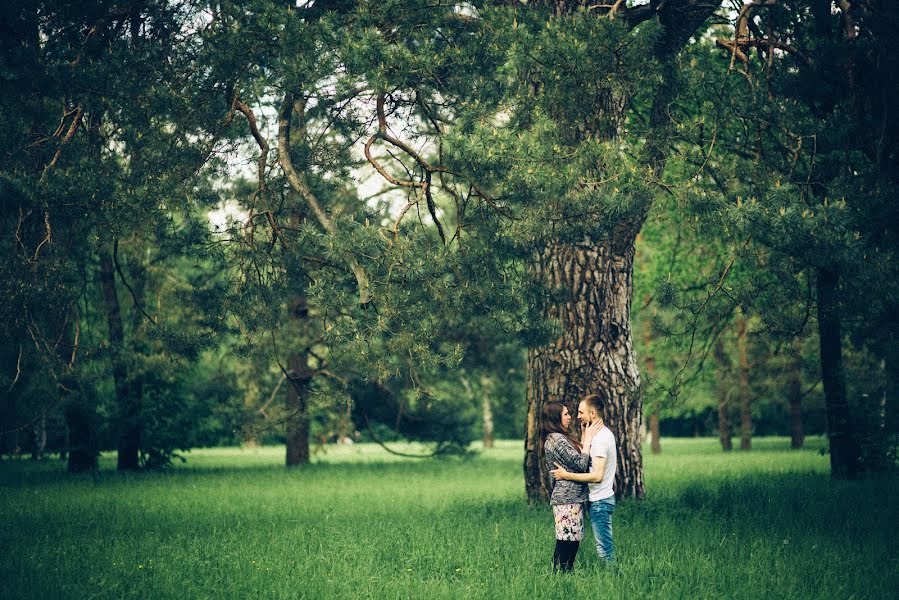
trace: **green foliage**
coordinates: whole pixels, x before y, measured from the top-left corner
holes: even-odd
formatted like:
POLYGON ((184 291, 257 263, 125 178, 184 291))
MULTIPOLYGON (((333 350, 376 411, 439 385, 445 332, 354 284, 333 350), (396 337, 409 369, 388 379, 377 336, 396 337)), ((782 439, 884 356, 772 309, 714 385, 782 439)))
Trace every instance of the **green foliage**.
POLYGON ((31 380, 52 382, 48 399, 31 398, 33 410, 42 404, 63 415, 68 403, 82 403, 86 411, 106 415, 114 423, 121 417, 111 406, 107 381, 113 363, 131 370, 129 383, 134 399, 146 392, 144 453, 148 464, 164 464, 174 449, 190 443, 180 419, 187 418, 180 391, 181 370, 172 367, 182 359, 191 360, 213 343, 213 334, 225 328, 220 319, 206 315, 215 298, 216 251, 210 251, 208 227, 203 226, 203 214, 214 196, 209 182, 192 180, 207 158, 208 150, 196 131, 216 120, 185 86, 192 56, 192 42, 179 34, 197 15, 196 6, 152 2, 138 10, 122 10, 106 2, 64 3, 6 3, 3 21, 13 23, 15 34, 3 59, 3 126, 9 133, 2 146, 12 159, 3 163, 2 235, 14 250, 2 262, 4 288, 0 345, 24 358, 32 368, 13 377, 3 370, 3 386, 28 388, 31 380), (125 345, 119 349, 106 335, 112 313, 105 311, 97 285, 96 255, 108 255, 112 247, 125 345))

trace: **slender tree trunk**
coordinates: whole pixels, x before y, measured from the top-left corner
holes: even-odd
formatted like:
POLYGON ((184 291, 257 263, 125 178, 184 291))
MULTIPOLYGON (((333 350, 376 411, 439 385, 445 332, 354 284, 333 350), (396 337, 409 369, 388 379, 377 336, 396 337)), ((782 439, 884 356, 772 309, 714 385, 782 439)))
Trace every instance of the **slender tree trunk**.
POLYGON ((653 454, 660 454, 662 450, 660 440, 660 425, 658 413, 655 411, 649 415, 649 433, 651 437, 651 450, 653 454))
POLYGON ((98 443, 95 432, 96 412, 92 405, 86 401, 78 389, 67 393, 66 407, 64 411, 69 440, 67 467, 68 472, 74 473, 97 470, 98 465, 98 443))
POLYGON ((492 448, 494 445, 494 430, 493 413, 491 404, 489 391, 490 387, 490 379, 484 375, 481 379, 482 408, 483 424, 483 443, 485 448, 492 448))
POLYGON ((60 375, 57 390, 65 421, 67 470, 71 473, 92 472, 97 470, 99 453, 97 401, 84 393, 80 382, 73 369, 76 358, 76 347, 78 339, 77 313, 73 310, 68 319, 59 314, 57 326, 63 343, 58 344, 56 350, 57 363, 60 375))
POLYGON ((98 469, 99 443, 97 432, 98 415, 95 401, 84 394, 79 381, 72 372, 72 365, 74 361, 74 354, 65 356, 74 345, 75 337, 67 326, 63 333, 66 341, 66 345, 60 345, 60 363, 64 366, 63 385, 58 392, 62 395, 62 403, 67 432, 67 469, 69 473, 92 472, 98 469))
POLYGON ((752 434, 751 393, 749 382, 749 364, 747 352, 747 328, 745 319, 742 314, 737 317, 739 381, 738 385, 741 411, 741 450, 750 450, 752 434))
MULTIPOLYGON (((651 442, 651 452, 654 454, 660 454, 662 449, 660 439, 659 406, 654 406, 649 416, 649 431, 651 442)), ((644 345, 646 353, 645 363, 647 377, 651 380, 655 374, 655 359, 652 350, 652 340, 651 331, 647 325, 644 337, 644 345)))
MULTIPOLYGON (((249 394, 244 397, 243 405, 244 413, 247 423, 242 428, 242 437, 241 446, 247 448, 256 448, 259 446, 257 430, 255 426, 255 421, 259 416, 254 402, 255 398, 249 394)), ((279 380, 278 388, 281 385, 279 380)))
POLYGON ((43 459, 46 446, 47 435, 46 428, 46 420, 47 412, 46 408, 43 408, 39 417, 33 426, 34 444, 32 451, 32 460, 41 460, 43 459))
POLYGON ((528 354, 528 405, 524 468, 528 501, 542 501, 548 498, 548 475, 544 467, 540 423, 543 405, 552 400, 563 402, 574 415, 580 398, 594 392, 607 399, 604 421, 615 435, 618 452, 618 466, 615 483, 615 494, 626 497, 643 497, 645 491, 643 477, 641 445, 642 406, 639 377, 630 326, 634 248, 632 241, 616 253, 610 243, 589 243, 551 246, 544 250, 534 265, 538 275, 553 288, 567 292, 567 299, 546 308, 545 316, 560 323, 562 335, 550 345, 531 349, 528 354))
POLYGON ((286 463, 288 467, 308 464, 310 459, 308 402, 309 390, 312 378, 308 365, 308 354, 304 352, 299 352, 290 356, 288 363, 287 398, 286 407, 287 411, 286 432, 286 463))
POLYGON ((899 369, 897 369, 896 358, 897 349, 895 347, 886 352, 883 359, 883 368, 885 376, 884 383, 884 392, 882 396, 882 403, 884 415, 884 425, 888 433, 896 432, 899 428, 899 419, 897 419, 897 394, 899 391, 899 369))
POLYGON ((802 362, 802 357, 797 347, 793 352, 789 366, 787 386, 787 391, 791 420, 791 448, 796 449, 802 448, 804 441, 804 433, 801 402, 802 398, 802 386, 801 382, 802 362))
POLYGON ((887 362, 885 358, 881 358, 879 363, 880 367, 880 381, 881 389, 878 395, 877 402, 878 406, 877 413, 877 424, 879 436, 886 436, 888 431, 887 427, 888 423, 887 418, 887 396, 890 389, 889 382, 889 376, 887 370, 887 362))
POLYGON ((338 436, 342 443, 346 440, 353 440, 352 406, 351 402, 347 400, 344 407, 344 411, 338 425, 338 436))
POLYGON ((847 397, 844 368, 842 358, 842 334, 837 295, 839 276, 836 271, 828 269, 820 269, 817 274, 817 309, 821 367, 830 444, 831 470, 832 476, 838 478, 854 478, 859 474, 860 454, 859 445, 853 425, 847 397))
MULTIPOLYGON (((136 305, 145 306, 145 298, 147 279, 147 266, 138 260, 134 260, 129 263, 129 278, 134 294, 131 313, 131 333, 130 349, 138 359, 146 355, 141 343, 143 329, 146 325, 146 318, 136 305)), ((143 378, 129 371, 129 381, 130 403, 128 408, 130 431, 130 443, 128 451, 132 456, 137 455, 139 462, 143 436, 143 423, 142 419, 143 401, 143 378)))
POLYGON ((723 339, 719 337, 715 345, 714 354, 716 362, 718 365, 719 374, 717 383, 718 409, 718 418, 719 438, 723 451, 732 451, 732 427, 730 415, 730 389, 726 382, 725 374, 729 372, 731 364, 730 359, 727 355, 723 339))
MULTIPOLYGON (((286 454, 286 465, 289 467, 308 464, 310 459, 308 399, 313 374, 309 366, 309 351, 305 346, 309 326, 309 313, 306 296, 303 291, 299 291, 289 306, 290 331, 294 339, 294 347, 301 346, 288 359, 287 389, 286 454)), ((293 268, 289 278, 299 287, 305 276, 299 268, 293 268)), ((291 215, 291 227, 299 228, 300 218, 299 213, 291 215)))
POLYGON ((117 470, 137 470, 139 466, 140 435, 139 416, 130 388, 127 366, 122 355, 124 351, 124 335, 120 307, 116 290, 114 260, 109 248, 100 252, 100 279, 110 343, 115 391, 118 409, 118 419, 117 470))

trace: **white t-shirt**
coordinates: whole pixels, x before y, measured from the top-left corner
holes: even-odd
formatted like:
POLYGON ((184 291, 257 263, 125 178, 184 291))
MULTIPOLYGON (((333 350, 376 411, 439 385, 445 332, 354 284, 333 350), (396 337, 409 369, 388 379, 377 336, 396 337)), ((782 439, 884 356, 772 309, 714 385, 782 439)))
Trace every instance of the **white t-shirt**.
POLYGON ((602 482, 597 483, 589 483, 589 501, 596 502, 614 496, 613 486, 617 467, 617 453, 614 435, 609 428, 604 426, 592 439, 590 450, 591 461, 597 460, 593 457, 601 457, 606 458, 602 482))

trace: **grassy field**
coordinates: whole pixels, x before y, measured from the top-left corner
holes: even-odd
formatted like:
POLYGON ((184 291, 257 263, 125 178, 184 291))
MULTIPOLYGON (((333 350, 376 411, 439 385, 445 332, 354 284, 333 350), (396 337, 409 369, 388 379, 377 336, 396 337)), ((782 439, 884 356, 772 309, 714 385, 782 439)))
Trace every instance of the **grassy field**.
POLYGON ((375 446, 331 447, 307 468, 285 471, 282 448, 196 450, 188 455, 188 462, 165 474, 115 474, 113 457, 104 455, 99 476, 68 476, 56 459, 36 465, 26 460, 0 461, 0 596, 7 598, 664 598, 896 598, 899 590, 898 478, 836 483, 828 477, 828 458, 817 453, 822 441, 811 438, 805 451, 789 451, 787 439, 755 439, 752 452, 721 454, 715 439, 665 440, 663 455, 646 455, 647 500, 619 503, 614 519, 618 567, 610 571, 599 565, 588 533, 572 577, 550 574, 553 532, 549 507, 529 508, 524 500, 520 442, 504 442, 472 459, 411 460, 394 458, 375 446))

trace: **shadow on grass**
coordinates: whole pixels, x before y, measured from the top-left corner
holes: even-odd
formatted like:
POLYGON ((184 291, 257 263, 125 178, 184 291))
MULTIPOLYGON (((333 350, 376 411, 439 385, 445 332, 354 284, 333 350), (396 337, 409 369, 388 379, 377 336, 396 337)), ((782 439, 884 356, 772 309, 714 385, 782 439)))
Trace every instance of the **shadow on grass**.
POLYGON ((899 492, 899 473, 886 473, 854 481, 833 480, 828 474, 806 473, 757 473, 685 482, 676 488, 659 491, 645 501, 627 501, 620 503, 617 517, 622 527, 635 526, 653 531, 672 523, 679 528, 734 535, 744 541, 761 536, 765 540, 788 544, 798 540, 808 541, 813 547, 815 538, 837 538, 845 544, 865 544, 874 540, 892 549, 893 557, 899 546, 894 532, 899 515, 894 499, 899 492))
POLYGON ((259 476, 310 477, 321 475, 353 477, 388 476, 395 475, 412 476, 422 472, 422 465, 432 472, 444 470, 457 470, 476 463, 479 471, 489 470, 494 467, 505 469, 513 463, 516 468, 520 461, 491 458, 489 461, 473 463, 469 456, 444 456, 435 458, 398 460, 389 458, 383 460, 369 459, 364 462, 316 462, 289 468, 282 463, 263 463, 247 465, 223 464, 201 459, 186 463, 177 462, 171 466, 160 470, 124 472, 115 471, 115 462, 101 461, 101 467, 93 472, 67 473, 65 461, 50 458, 40 461, 32 461, 28 459, 7 459, 0 461, 0 486, 15 488, 51 486, 64 486, 68 484, 114 484, 122 482, 199 479, 235 476, 251 478, 259 476))

